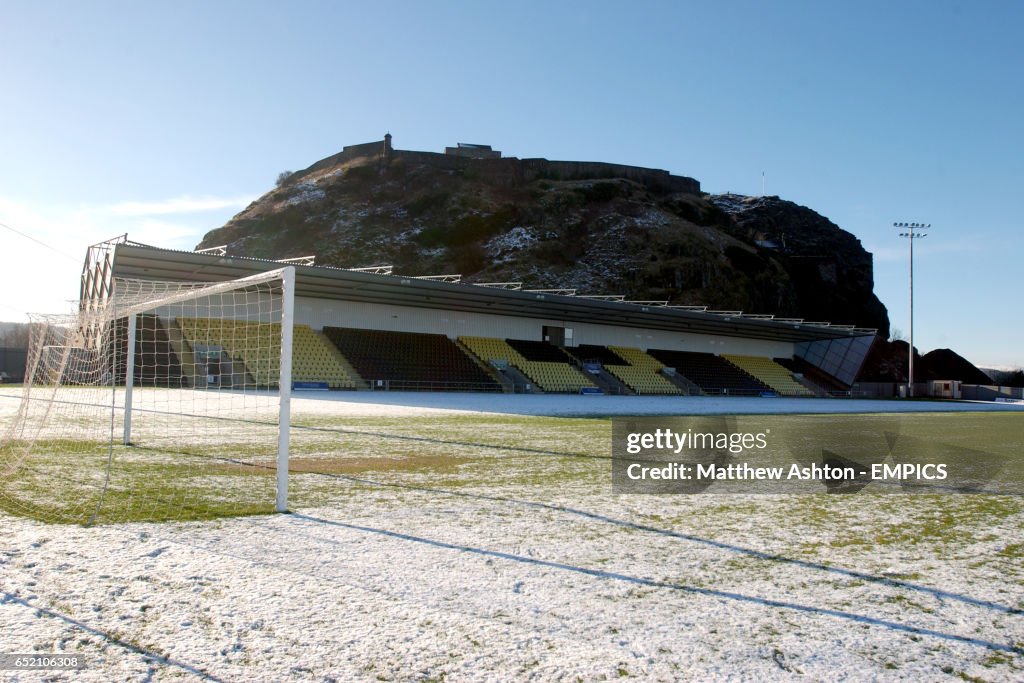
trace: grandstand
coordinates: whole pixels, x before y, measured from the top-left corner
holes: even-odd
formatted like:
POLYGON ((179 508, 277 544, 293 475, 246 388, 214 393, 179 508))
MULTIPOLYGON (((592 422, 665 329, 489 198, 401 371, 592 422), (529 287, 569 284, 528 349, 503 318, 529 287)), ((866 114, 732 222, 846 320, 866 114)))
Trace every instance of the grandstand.
MULTIPOLYGON (((550 392, 602 391, 606 393, 683 395, 838 394, 848 391, 874 339, 874 330, 695 308, 654 305, 617 298, 573 296, 570 290, 526 290, 459 283, 454 276, 436 279, 391 274, 390 268, 352 270, 300 264, 296 266, 293 380, 338 389, 370 388, 491 391, 519 389, 550 392)), ((274 387, 276 363, 267 359, 267 345, 278 337, 276 328, 258 320, 205 319, 199 315, 189 318, 139 320, 141 332, 136 347, 136 374, 141 384, 182 385, 208 384, 274 387), (251 354, 252 348, 263 349, 260 359, 251 354)), ((110 297, 117 278, 177 282, 233 280, 278 268, 277 261, 161 249, 128 241, 125 237, 91 246, 82 275, 82 298, 86 307, 110 297)))

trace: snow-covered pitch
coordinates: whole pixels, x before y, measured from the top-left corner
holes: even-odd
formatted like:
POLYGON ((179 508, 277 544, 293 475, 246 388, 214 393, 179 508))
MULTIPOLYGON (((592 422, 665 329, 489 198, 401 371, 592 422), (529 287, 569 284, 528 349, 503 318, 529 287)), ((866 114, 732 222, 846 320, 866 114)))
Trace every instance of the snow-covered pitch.
MULTIPOLYGON (((291 514, 157 524, 55 525, 0 514, 0 653, 74 653, 84 657, 89 669, 50 673, 45 680, 373 681, 378 680, 762 680, 1020 680, 1024 671, 1024 502, 1016 496, 615 495, 610 483, 610 415, 733 413, 808 413, 853 412, 996 411, 1024 429, 1024 406, 990 404, 872 401, 373 393, 300 394, 292 402, 295 450, 291 514), (305 451, 302 434, 316 435, 305 451)), ((17 406, 17 393, 1 391, 0 419, 8 420, 17 406)), ((5 672, 12 681, 44 680, 39 672, 5 672)))

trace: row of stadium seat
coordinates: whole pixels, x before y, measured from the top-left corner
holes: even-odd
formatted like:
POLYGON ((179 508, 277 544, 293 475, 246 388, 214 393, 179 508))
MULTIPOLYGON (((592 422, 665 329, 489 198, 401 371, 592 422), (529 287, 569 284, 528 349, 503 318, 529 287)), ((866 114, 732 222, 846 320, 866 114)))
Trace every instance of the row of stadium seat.
POLYGON ((621 355, 616 353, 606 346, 585 344, 581 344, 575 347, 565 347, 565 352, 576 358, 580 363, 588 362, 598 362, 606 367, 612 365, 630 365, 621 355))
POLYGON ((767 385, 780 394, 809 397, 815 394, 793 379, 791 372, 769 358, 745 355, 724 354, 722 357, 767 385))
POLYGON ((412 389, 418 388, 436 390, 443 389, 501 391, 501 385, 445 335, 332 327, 324 327, 324 335, 367 381, 383 380, 394 386, 412 389))
MULTIPOLYGON (((586 345, 563 349, 544 342, 467 336, 458 338, 462 344, 485 363, 496 360, 509 362, 545 392, 576 392, 596 384, 573 364, 573 357, 578 362, 597 361, 613 376, 638 394, 686 394, 662 373, 667 365, 706 392, 748 394, 770 391, 799 397, 815 394, 793 378, 790 370, 769 358, 744 355, 725 355, 652 349, 647 352, 633 347, 586 345)), ((331 389, 363 387, 363 379, 379 379, 431 388, 452 387, 494 389, 501 387, 445 335, 327 327, 322 335, 303 324, 294 327, 293 380, 326 382, 331 389)), ((221 347, 236 365, 228 371, 260 386, 275 386, 279 370, 280 324, 237 320, 180 318, 176 320, 188 344, 221 347)), ((164 364, 154 356, 153 363, 173 369, 177 363, 166 337, 152 324, 149 345, 168 349, 164 364)))
POLYGON ((227 319, 190 318, 180 317, 176 320, 185 338, 194 350, 197 346, 220 347, 232 360, 231 374, 236 377, 245 375, 259 387, 277 386, 280 362, 280 324, 227 319), (234 364, 241 363, 244 367, 244 371, 234 364))
POLYGON ((605 369, 630 387, 639 394, 667 394, 672 395, 686 393, 661 374, 665 366, 656 359, 637 348, 613 346, 608 349, 624 360, 629 365, 605 365, 605 369))
MULTIPOLYGON (((465 336, 458 339, 484 362, 497 361, 506 361, 525 375, 542 391, 561 393, 570 392, 575 393, 584 388, 594 388, 596 385, 578 369, 569 364, 569 359, 555 347, 548 345, 555 352, 561 355, 562 361, 528 360, 507 341, 492 338, 465 336)), ((530 346, 532 352, 541 353, 540 349, 530 346)))
POLYGON ((770 387, 720 356, 708 353, 650 349, 647 353, 667 366, 671 367, 708 393, 720 393, 744 395, 752 395, 773 391, 770 387))
POLYGON ((352 376, 344 366, 337 350, 325 337, 305 325, 295 325, 293 329, 293 367, 292 371, 293 381, 312 382, 327 382, 330 389, 354 389, 362 385, 361 379, 352 376))
MULTIPOLYGON (((258 386, 276 386, 279 377, 281 328, 279 323, 264 323, 252 321, 178 317, 177 321, 185 338, 193 348, 198 345, 222 348, 235 363, 241 363, 245 369, 234 367, 231 372, 236 376, 244 374, 258 386)), ((361 382, 347 371, 331 345, 307 325, 294 325, 293 330, 292 381, 325 382, 331 389, 356 388, 361 382)))

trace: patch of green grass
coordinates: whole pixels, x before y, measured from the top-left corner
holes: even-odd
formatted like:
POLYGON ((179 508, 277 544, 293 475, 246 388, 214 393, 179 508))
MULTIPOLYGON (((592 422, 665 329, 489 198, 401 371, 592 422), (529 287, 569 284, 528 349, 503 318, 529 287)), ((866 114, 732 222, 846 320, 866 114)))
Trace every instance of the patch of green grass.
POLYGON ((1024 558, 1024 543, 1012 543, 1007 545, 997 553, 1001 556, 1016 559, 1024 558))
POLYGON ((10 469, 0 489, 0 510, 53 523, 100 523, 134 521, 197 520, 241 515, 266 514, 274 511, 274 469, 232 463, 217 455, 218 447, 209 453, 138 449, 88 441, 46 440, 37 442, 31 449, 8 449, 1 453, 10 469))
MULTIPOLYGON (((451 414, 392 418, 300 415, 295 416, 291 439, 290 501, 293 508, 323 506, 357 497, 385 508, 395 500, 395 491, 436 489, 538 500, 563 491, 610 493, 611 420, 605 417, 549 417, 518 415, 451 414)), ((248 434, 253 443, 189 443, 189 439, 164 435, 163 444, 109 447, 104 443, 67 440, 40 441, 26 455, 18 443, 0 447, 0 473, 12 472, 0 483, 0 510, 53 522, 82 523, 90 520, 98 505, 111 461, 110 480, 95 522, 186 520, 273 513, 274 505, 273 427, 257 427, 266 432, 248 434), (254 443, 263 443, 264 457, 252 460, 254 443)), ((885 546, 939 548, 992 540, 993 531, 1024 509, 1024 502, 1013 496, 897 495, 831 495, 825 493, 784 497, 666 496, 656 512, 638 512, 638 522, 713 538, 728 532, 721 520, 764 517, 766 534, 780 528, 803 540, 790 545, 782 554, 802 557, 861 552, 885 546)), ((965 422, 966 437, 946 426, 949 415, 906 418, 901 434, 920 434, 943 427, 967 443, 988 433, 1001 448, 1013 450, 1022 439, 1021 420, 1002 420, 1003 415, 979 416, 983 430, 965 422)), ((822 416, 771 416, 773 433, 815 425, 821 428, 822 416)), ((763 429, 766 416, 738 416, 736 430, 763 429)), ((1012 542, 997 553, 1000 558, 1019 559, 1024 553, 1024 543, 1012 542)), ((742 571, 757 567, 740 561, 731 569, 742 571)))

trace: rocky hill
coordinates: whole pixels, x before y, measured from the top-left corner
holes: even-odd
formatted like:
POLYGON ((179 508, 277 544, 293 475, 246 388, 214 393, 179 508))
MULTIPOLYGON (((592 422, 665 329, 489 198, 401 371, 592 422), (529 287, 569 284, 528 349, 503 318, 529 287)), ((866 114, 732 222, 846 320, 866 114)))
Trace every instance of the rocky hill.
MULTIPOLYGON (((915 346, 914 354, 915 382, 925 382, 931 380, 958 380, 966 384, 977 384, 986 385, 993 384, 993 380, 983 371, 958 354, 949 349, 935 349, 921 356, 915 346)), ((908 360, 909 343, 903 340, 877 340, 867 357, 859 377, 860 381, 879 382, 906 382, 908 373, 908 360)))
POLYGON ((919 379, 915 372, 916 381, 927 380, 958 380, 968 384, 975 384, 988 385, 993 383, 991 378, 983 371, 950 349, 935 349, 921 356, 921 364, 924 372, 919 379))
POLYGON ((460 273, 467 282, 521 281, 533 288, 572 288, 588 294, 623 294, 638 300, 660 300, 878 328, 884 338, 890 329, 886 309, 873 293, 872 258, 855 237, 812 210, 778 198, 702 194, 697 181, 658 170, 600 163, 464 156, 392 150, 389 137, 384 142, 353 146, 290 176, 223 226, 207 234, 199 247, 227 244, 229 255, 278 258, 316 254, 317 264, 347 267, 393 264, 397 273, 416 275, 460 273))

